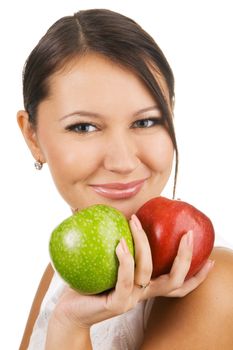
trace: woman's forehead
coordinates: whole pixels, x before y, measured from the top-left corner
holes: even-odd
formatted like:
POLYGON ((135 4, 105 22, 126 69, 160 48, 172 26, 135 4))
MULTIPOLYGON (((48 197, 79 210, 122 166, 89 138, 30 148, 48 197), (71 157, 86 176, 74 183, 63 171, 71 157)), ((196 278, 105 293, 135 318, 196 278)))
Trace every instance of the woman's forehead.
MULTIPOLYGON (((74 82, 84 88, 88 83, 94 86, 95 83, 100 84, 98 90, 104 87, 108 88, 111 84, 124 90, 126 83, 129 90, 126 95, 129 95, 136 85, 143 87, 152 97, 152 92, 140 76, 133 70, 117 62, 111 60, 106 56, 91 52, 81 56, 79 55, 65 62, 62 67, 52 75, 48 80, 50 96, 55 90, 64 88, 71 87, 74 82)), ((148 66, 168 104, 170 100, 168 88, 165 79, 159 70, 151 62, 148 66)), ((154 93, 153 98, 155 99, 154 93)))

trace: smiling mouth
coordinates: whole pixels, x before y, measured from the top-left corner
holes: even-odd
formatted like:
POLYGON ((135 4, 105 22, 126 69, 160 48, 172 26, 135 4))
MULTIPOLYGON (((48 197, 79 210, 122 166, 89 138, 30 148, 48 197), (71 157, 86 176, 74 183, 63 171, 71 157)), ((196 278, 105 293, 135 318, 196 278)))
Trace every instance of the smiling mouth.
POLYGON ((136 195, 141 189, 146 179, 142 179, 144 180, 135 181, 127 184, 119 183, 115 183, 100 185, 91 185, 91 186, 95 192, 102 196, 106 198, 113 199, 125 199, 130 198, 136 195))

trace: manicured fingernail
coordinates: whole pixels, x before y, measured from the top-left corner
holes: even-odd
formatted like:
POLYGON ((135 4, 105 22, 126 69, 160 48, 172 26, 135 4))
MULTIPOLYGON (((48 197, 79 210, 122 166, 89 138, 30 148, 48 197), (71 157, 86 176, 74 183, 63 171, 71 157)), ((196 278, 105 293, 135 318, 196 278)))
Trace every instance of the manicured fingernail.
POLYGON ((214 267, 215 263, 215 261, 213 260, 209 260, 209 268, 210 270, 214 267))
POLYGON ((124 238, 121 238, 120 242, 120 246, 121 246, 123 252, 125 253, 129 253, 128 247, 126 242, 124 238))
POLYGON ((137 229, 137 230, 141 230, 142 228, 141 224, 139 220, 135 214, 134 213, 131 217, 131 221, 132 220, 134 224, 137 229))
POLYGON ((193 231, 191 230, 189 231, 188 232, 186 237, 187 241, 187 245, 190 247, 194 246, 193 245, 193 231))

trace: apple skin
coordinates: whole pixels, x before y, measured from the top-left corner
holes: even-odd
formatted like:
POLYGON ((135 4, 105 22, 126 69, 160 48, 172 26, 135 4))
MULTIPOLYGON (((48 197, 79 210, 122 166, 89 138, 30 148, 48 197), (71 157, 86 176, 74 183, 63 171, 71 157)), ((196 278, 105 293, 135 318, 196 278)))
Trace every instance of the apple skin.
POLYGON ((152 278, 169 273, 177 253, 179 244, 182 236, 190 230, 193 230, 193 241, 194 241, 192 262, 186 278, 187 279, 196 274, 203 266, 207 260, 213 248, 215 235, 213 226, 211 221, 206 215, 190 204, 180 200, 173 200, 162 197, 156 197, 146 202, 136 213, 148 238, 152 254, 153 268, 152 278))
POLYGON ((51 235, 49 243, 49 251, 52 264, 54 268, 62 278, 72 288, 83 294, 97 294, 114 287, 116 283, 119 263, 115 251, 117 245, 122 237, 124 237, 128 246, 130 252, 134 256, 134 247, 131 232, 127 221, 124 215, 116 209, 106 205, 98 204, 86 208, 77 212, 65 220, 55 228, 51 235))

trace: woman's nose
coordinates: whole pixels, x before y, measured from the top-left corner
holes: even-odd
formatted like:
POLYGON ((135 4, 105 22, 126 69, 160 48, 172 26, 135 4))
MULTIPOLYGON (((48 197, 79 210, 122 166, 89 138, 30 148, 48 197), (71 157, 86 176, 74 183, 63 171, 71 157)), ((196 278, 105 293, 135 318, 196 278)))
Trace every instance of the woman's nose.
POLYGON ((127 174, 133 172, 138 166, 140 162, 137 152, 137 148, 134 142, 128 138, 123 136, 122 134, 117 137, 112 137, 110 141, 106 144, 106 148, 104 162, 104 167, 109 171, 123 174, 127 174))

